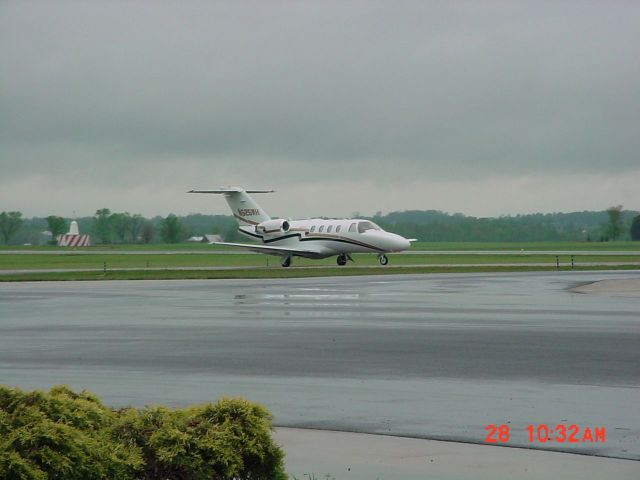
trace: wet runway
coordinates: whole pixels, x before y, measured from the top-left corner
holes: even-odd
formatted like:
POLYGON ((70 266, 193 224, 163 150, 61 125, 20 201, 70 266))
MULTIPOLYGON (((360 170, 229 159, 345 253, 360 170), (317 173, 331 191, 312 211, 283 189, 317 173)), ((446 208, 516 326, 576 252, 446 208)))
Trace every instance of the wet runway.
POLYGON ((487 424, 509 424, 511 435, 508 445, 572 451, 640 460, 640 299, 571 293, 566 289, 595 280, 638 277, 640 273, 601 272, 508 274, 454 274, 261 280, 0 283, 0 382, 27 388, 46 388, 58 382, 93 390, 111 405, 157 403, 182 404, 213 400, 222 395, 241 395, 269 406, 277 425, 371 432, 483 443, 487 424), (606 426, 606 443, 531 442, 525 429, 529 425, 576 424, 582 429, 606 426))

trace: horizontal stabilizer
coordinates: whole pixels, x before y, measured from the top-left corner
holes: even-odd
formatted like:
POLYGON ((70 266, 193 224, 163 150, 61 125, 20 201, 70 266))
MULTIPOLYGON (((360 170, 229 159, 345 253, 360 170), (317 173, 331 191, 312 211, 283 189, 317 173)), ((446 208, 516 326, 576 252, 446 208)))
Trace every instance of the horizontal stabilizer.
POLYGON ((241 188, 235 187, 224 187, 219 189, 211 190, 191 190, 186 193, 195 193, 218 194, 222 194, 238 192, 253 193, 273 193, 275 190, 245 190, 241 188))

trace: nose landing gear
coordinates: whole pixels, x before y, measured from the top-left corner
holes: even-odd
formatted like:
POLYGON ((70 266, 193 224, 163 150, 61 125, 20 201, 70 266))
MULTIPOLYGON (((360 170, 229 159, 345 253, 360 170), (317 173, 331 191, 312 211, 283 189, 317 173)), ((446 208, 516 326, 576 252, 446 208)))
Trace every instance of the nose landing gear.
POLYGON ((388 257, 384 254, 380 254, 378 258, 379 259, 379 263, 384 266, 388 264, 388 257))

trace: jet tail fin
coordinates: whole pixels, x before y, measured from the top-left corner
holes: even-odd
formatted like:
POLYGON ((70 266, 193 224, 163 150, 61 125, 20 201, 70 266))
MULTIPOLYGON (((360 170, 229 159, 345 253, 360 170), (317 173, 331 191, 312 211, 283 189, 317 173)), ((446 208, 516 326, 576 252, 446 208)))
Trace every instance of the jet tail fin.
POLYGON ((223 195, 239 225, 244 226, 258 225, 258 224, 271 219, 271 218, 257 203, 248 193, 272 193, 274 190, 247 190, 237 187, 225 187, 212 190, 192 190, 186 193, 196 193, 219 194, 223 195))

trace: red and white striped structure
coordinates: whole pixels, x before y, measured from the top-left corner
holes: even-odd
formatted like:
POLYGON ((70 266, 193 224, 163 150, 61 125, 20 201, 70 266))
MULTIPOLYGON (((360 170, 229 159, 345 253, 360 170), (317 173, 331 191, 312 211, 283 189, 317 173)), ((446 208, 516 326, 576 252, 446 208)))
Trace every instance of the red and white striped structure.
POLYGON ((66 247, 83 247, 90 246, 90 235, 83 235, 79 234, 79 229, 77 221, 73 220, 70 225, 69 233, 60 235, 57 237, 58 243, 56 245, 66 247))
POLYGON ((58 236, 58 241, 57 245, 64 247, 85 247, 90 246, 90 235, 82 234, 84 235, 76 234, 64 234, 58 236))

